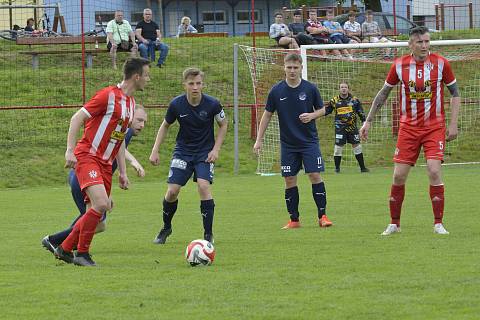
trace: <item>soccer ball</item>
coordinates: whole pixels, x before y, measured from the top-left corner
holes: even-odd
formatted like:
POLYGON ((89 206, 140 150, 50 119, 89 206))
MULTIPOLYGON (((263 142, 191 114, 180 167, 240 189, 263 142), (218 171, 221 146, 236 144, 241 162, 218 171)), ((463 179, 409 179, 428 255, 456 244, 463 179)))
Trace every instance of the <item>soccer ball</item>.
POLYGON ((188 263, 192 266, 203 265, 205 266, 210 265, 213 263, 215 256, 215 249, 213 245, 208 241, 202 239, 198 239, 193 241, 187 246, 185 254, 186 259, 188 263))

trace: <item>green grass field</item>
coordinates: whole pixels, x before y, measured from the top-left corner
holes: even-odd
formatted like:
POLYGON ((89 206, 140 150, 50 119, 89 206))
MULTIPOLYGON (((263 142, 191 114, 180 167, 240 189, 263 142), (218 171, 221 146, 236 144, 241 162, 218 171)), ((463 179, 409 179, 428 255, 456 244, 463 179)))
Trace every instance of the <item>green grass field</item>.
POLYGON ((303 229, 279 230, 288 219, 284 206, 282 177, 219 174, 213 187, 216 203, 215 233, 217 256, 212 267, 190 268, 183 257, 186 244, 202 235, 198 196, 194 184, 190 182, 181 194, 179 208, 173 224, 174 232, 165 246, 155 246, 151 242, 161 226, 161 200, 166 187, 163 181, 151 182, 133 181, 129 191, 114 188, 115 210, 109 215, 107 232, 96 236, 91 250, 99 268, 81 268, 59 262, 39 244, 42 236, 63 229, 77 213, 67 187, 0 190, 1 233, 0 284, 1 319, 63 319, 67 318, 128 319, 399 319, 477 319, 480 313, 479 242, 478 216, 479 166, 444 167, 447 200, 445 224, 451 235, 441 236, 432 234, 432 215, 428 192, 428 181, 423 167, 414 168, 409 178, 402 222, 402 233, 385 239, 379 235, 388 223, 387 202, 392 169, 376 168, 368 175, 347 168, 341 175, 325 174, 328 197, 327 211, 335 226, 325 230, 317 227, 315 209, 307 177, 301 176, 299 180, 303 229))

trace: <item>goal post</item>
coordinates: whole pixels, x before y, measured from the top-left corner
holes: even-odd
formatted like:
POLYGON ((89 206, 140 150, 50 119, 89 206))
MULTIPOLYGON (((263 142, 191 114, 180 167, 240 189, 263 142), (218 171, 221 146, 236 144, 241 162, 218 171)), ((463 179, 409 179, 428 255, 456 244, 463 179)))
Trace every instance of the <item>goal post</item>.
MULTIPOLYGON (((365 113, 369 112, 370 106, 377 92, 382 88, 389 69, 395 58, 409 53, 408 42, 389 42, 387 43, 363 43, 340 45, 314 45, 302 46, 300 50, 303 60, 302 77, 317 85, 325 104, 338 93, 338 87, 341 82, 347 82, 353 95, 361 101, 365 113), (347 48, 352 55, 337 54, 347 48)), ((430 42, 430 52, 439 53, 450 61, 458 83, 462 103, 458 121, 459 137, 454 141, 447 143, 445 157, 446 163, 467 163, 480 161, 480 152, 475 143, 480 135, 480 38, 468 40, 442 40, 430 42)), ((386 103, 377 114, 369 134, 369 141, 362 144, 367 166, 379 166, 390 165, 396 143, 399 121, 399 108, 400 89, 399 85, 391 93, 386 103)), ((290 50, 240 46, 250 69, 256 100, 260 103, 257 108, 257 126, 261 117, 269 90, 275 83, 284 79, 283 58, 288 52, 299 52, 290 50)), ((277 119, 273 117, 264 137, 264 149, 258 159, 257 174, 279 173, 279 132, 277 119)), ((327 170, 333 170, 333 152, 335 140, 334 125, 334 115, 316 119, 321 148, 325 161, 327 170)), ((342 167, 356 167, 357 163, 351 147, 347 144, 343 150, 342 167)), ((449 115, 449 92, 445 89, 445 103, 447 122, 449 115)))

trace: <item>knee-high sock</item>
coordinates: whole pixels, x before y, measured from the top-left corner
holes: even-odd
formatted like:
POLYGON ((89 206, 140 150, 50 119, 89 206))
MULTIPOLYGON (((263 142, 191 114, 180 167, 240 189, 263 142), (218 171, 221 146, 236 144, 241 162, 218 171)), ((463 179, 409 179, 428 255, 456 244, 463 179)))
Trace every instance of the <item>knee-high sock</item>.
POLYGON ((173 201, 175 202, 169 202, 164 199, 163 202, 163 216, 164 228, 167 229, 171 228, 171 222, 176 211, 177 211, 178 201, 178 200, 173 201))
POLYGON ((299 213, 298 209, 299 203, 299 196, 298 187, 296 186, 291 188, 285 189, 285 199, 287 210, 290 216, 291 221, 299 221, 299 213))
POLYGON ((404 198, 405 192, 405 185, 396 185, 392 184, 391 189, 389 204, 390 208, 391 224, 395 224, 400 227, 400 223, 401 209, 404 198))
POLYGON ((203 222, 204 229, 204 233, 207 234, 212 234, 214 211, 215 204, 213 199, 209 199, 211 200, 201 200, 200 208, 203 222))
POLYGON ((358 153, 360 154, 356 154, 355 156, 359 165, 359 166, 361 169, 365 169, 365 167, 363 153, 358 153))
POLYGON ((318 213, 318 218, 320 218, 324 215, 326 214, 326 208, 327 202, 325 185, 323 181, 317 184, 312 184, 312 194, 317 207, 318 213))
POLYGON ((432 204, 433 211, 434 217, 434 223, 442 223, 444 210, 444 185, 435 185, 437 186, 430 185, 429 192, 432 204))
POLYGON ((340 168, 340 167, 342 156, 334 156, 334 161, 335 167, 338 171, 340 168))
POLYGON ((92 241, 97 226, 102 217, 102 213, 98 212, 91 207, 84 215, 81 219, 79 237, 77 248, 78 253, 82 253, 89 252, 90 245, 92 241))

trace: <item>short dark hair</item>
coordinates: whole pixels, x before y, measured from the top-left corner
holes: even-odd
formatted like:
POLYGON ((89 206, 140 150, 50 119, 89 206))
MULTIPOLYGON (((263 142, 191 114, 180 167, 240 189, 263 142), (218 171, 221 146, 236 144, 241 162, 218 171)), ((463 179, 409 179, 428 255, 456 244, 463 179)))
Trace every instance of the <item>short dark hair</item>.
POLYGON ((373 15, 373 11, 369 9, 370 10, 366 10, 365 14, 368 15, 373 15))
POLYGON ((410 29, 409 33, 409 37, 411 37, 417 35, 417 36, 425 34, 429 32, 428 28, 424 26, 417 26, 411 29, 410 29))
POLYGON ((299 10, 295 10, 293 14, 294 16, 298 15, 302 15, 302 12, 299 10))
POLYGON ((279 16, 283 17, 283 14, 280 12, 276 12, 274 15, 274 17, 279 16))
POLYGON ((348 13, 348 17, 353 17, 351 16, 356 17, 356 12, 355 11, 351 11, 348 13))
POLYGON ((130 58, 125 61, 123 68, 124 78, 125 80, 129 79, 135 75, 135 74, 142 75, 143 75, 143 67, 150 64, 149 60, 142 58, 130 58))
POLYGON ((28 18, 27 21, 27 26, 31 20, 32 23, 33 21, 34 23, 34 19, 32 18, 28 18))
POLYGON ((298 63, 302 64, 303 60, 300 54, 296 53, 288 53, 284 58, 284 63, 292 61, 293 62, 300 62, 298 63))

